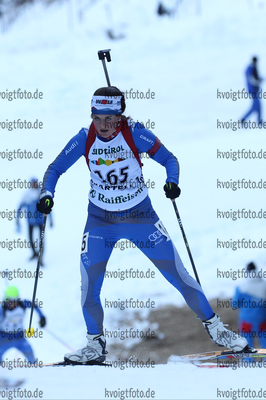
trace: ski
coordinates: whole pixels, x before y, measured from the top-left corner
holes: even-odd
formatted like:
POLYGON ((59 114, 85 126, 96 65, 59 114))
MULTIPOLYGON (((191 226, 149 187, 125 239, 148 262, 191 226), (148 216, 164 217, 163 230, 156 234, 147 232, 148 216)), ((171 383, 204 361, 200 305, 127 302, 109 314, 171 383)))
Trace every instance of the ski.
POLYGON ((195 361, 205 361, 225 359, 258 358, 265 358, 266 356, 266 349, 252 349, 248 348, 247 351, 241 352, 234 352, 230 350, 222 351, 217 351, 195 354, 189 355, 185 355, 181 356, 182 360, 187 360, 187 359, 195 361))
POLYGON ((207 368, 213 368, 220 367, 218 368, 231 367, 235 368, 247 366, 252 364, 253 366, 262 364, 266 366, 266 349, 258 349, 248 348, 243 352, 234 352, 230 350, 222 351, 215 351, 188 355, 178 356, 174 356, 170 357, 168 361, 174 363, 181 363, 179 362, 188 363, 194 365, 198 367, 207 368))
POLYGON ((102 366, 109 367, 113 365, 111 363, 106 361, 104 362, 90 361, 86 363, 81 364, 79 363, 70 363, 64 360, 64 361, 57 362, 53 363, 46 363, 41 366, 46 367, 62 367, 73 366, 71 367, 78 366, 102 366))

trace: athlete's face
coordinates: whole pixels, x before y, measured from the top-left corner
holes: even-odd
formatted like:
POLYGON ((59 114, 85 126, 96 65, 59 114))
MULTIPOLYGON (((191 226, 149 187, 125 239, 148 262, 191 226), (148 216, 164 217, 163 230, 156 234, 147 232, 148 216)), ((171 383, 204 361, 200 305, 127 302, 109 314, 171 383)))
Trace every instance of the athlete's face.
POLYGON ((11 310, 15 309, 18 305, 18 301, 16 300, 8 300, 7 303, 7 307, 10 311, 11 310))
POLYGON ((109 137, 116 129, 119 121, 121 120, 121 116, 113 115, 100 115, 92 114, 92 118, 96 129, 100 136, 104 137, 105 138, 109 137))

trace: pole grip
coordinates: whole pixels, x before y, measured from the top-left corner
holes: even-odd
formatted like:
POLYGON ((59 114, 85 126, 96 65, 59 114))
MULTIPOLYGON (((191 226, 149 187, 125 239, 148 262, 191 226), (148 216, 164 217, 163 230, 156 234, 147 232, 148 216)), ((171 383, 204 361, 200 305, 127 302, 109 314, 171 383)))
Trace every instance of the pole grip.
POLYGON ((98 53, 99 60, 103 61, 102 62, 103 67, 105 75, 107 82, 108 87, 111 87, 111 85, 107 69, 105 61, 105 57, 107 61, 107 62, 111 62, 111 57, 110 53, 111 49, 106 49, 108 50, 99 50, 98 53))

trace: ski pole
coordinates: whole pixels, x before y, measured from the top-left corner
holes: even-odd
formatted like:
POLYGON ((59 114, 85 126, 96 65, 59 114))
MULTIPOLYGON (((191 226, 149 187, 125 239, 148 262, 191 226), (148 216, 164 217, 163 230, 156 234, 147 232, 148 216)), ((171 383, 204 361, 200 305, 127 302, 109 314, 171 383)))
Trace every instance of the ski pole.
POLYGON ((39 249, 38 260, 37 264, 35 281, 34 286, 32 301, 31 308, 30 318, 29 327, 26 332, 27 336, 29 337, 33 336, 34 332, 34 330, 31 326, 33 313, 35 300, 37 288, 38 279, 39 275, 39 271, 41 263, 43 248, 43 244, 45 228, 46 224, 47 216, 48 215, 44 214, 43 222, 41 231, 40 244, 39 249))
POLYGON ((172 199, 172 201, 177 218, 182 234, 184 240, 188 253, 192 266, 196 279, 200 286, 202 286, 201 285, 197 272, 194 262, 189 246, 184 230, 180 216, 174 199, 172 199))
POLYGON ((50 330, 48 328, 44 328, 45 331, 47 332, 55 339, 66 347, 71 351, 75 351, 75 349, 74 349, 70 346, 64 341, 54 333, 50 330))
POLYGON ((98 56, 100 61, 101 59, 103 66, 103 67, 105 74, 108 86, 111 87, 111 85, 107 69, 105 61, 105 57, 106 58, 108 63, 109 61, 110 63, 111 59, 110 53, 111 49, 106 49, 108 50, 102 50, 98 51, 98 56))

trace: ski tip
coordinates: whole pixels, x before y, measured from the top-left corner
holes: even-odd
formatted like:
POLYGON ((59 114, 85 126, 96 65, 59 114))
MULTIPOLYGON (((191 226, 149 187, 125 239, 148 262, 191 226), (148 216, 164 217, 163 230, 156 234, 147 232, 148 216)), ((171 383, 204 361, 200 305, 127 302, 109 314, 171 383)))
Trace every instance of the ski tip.
POLYGON ((240 351, 227 350, 221 352, 222 355, 231 354, 235 355, 250 354, 254 354, 259 352, 257 351, 261 351, 263 349, 255 349, 257 348, 249 347, 248 344, 245 348, 240 351))
POLYGON ((244 353, 257 353, 258 351, 257 349, 252 347, 246 346, 243 350, 244 353))
POLYGON ((239 366, 244 365, 244 361, 247 362, 247 361, 253 364, 258 363, 266 359, 266 349, 255 348, 247 346, 243 350, 239 352, 235 352, 231 350, 219 351, 214 351, 202 353, 194 354, 179 356, 171 356, 168 360, 169 363, 191 363, 195 365, 194 363, 200 364, 205 363, 219 363, 219 367, 228 366, 224 364, 231 362, 232 365, 237 363, 239 366))

